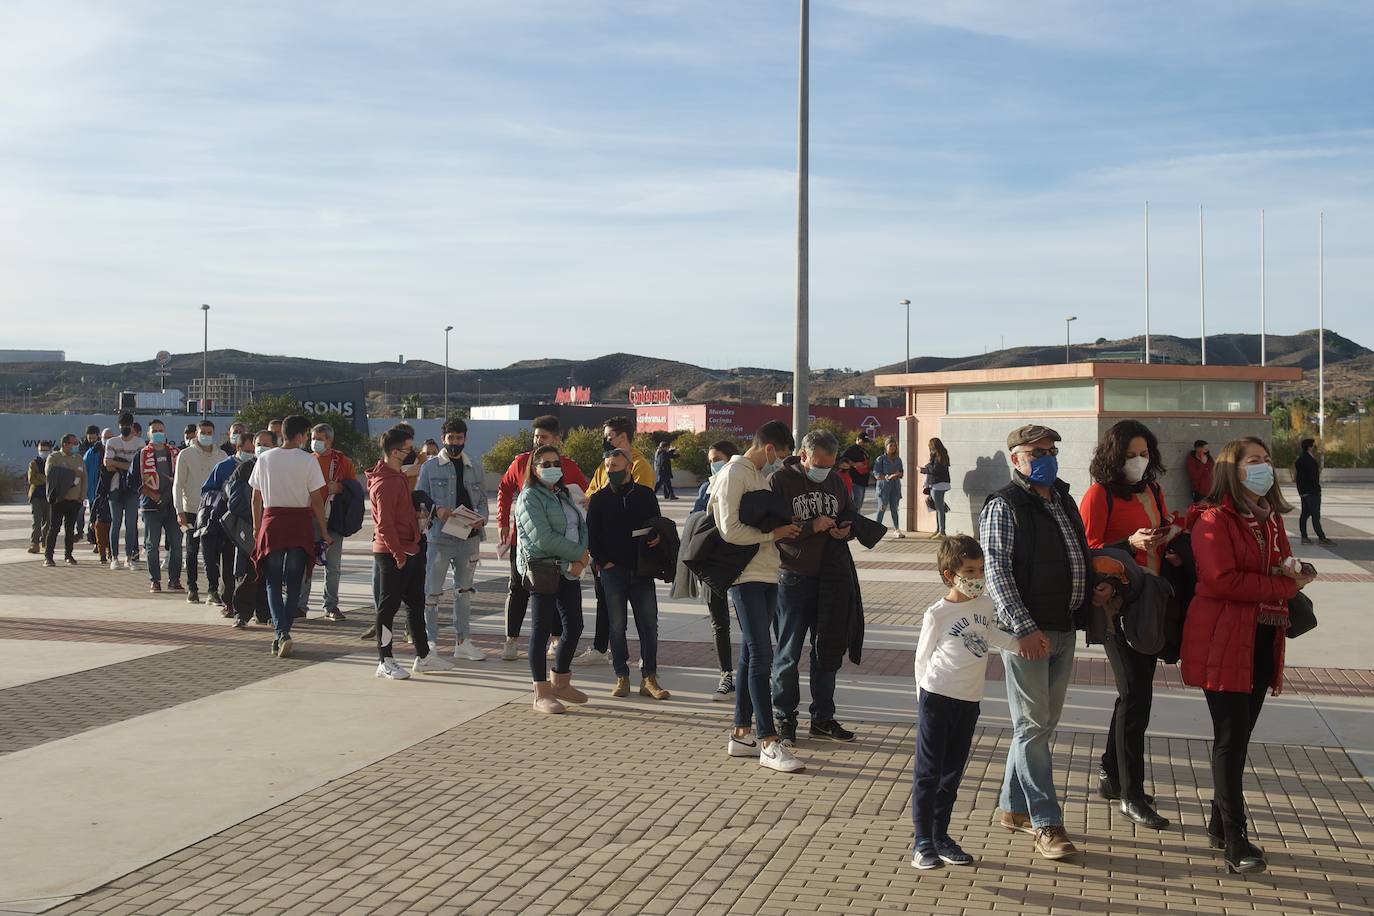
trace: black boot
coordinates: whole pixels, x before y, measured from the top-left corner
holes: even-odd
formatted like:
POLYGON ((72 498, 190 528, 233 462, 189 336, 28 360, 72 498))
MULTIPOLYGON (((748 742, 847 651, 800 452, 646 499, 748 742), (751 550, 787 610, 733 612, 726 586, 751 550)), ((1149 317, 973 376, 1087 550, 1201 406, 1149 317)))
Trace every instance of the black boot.
MULTIPOLYGON (((1100 763, 1098 771, 1098 794, 1103 799, 1116 801, 1121 798, 1120 790, 1116 782, 1100 763)), ((1143 794, 1143 798, 1147 805, 1153 806, 1155 799, 1153 795, 1143 794)))
POLYGON ((1152 804, 1143 800, 1124 799, 1120 800, 1120 812, 1135 823, 1156 830, 1163 830, 1167 828, 1170 822, 1159 814, 1152 806, 1152 804))
MULTIPOLYGON (((1214 849, 1224 849, 1226 844, 1222 817, 1219 805, 1214 798, 1211 803, 1211 814, 1207 830, 1209 841, 1209 846, 1214 849)), ((1238 835, 1243 842, 1250 855, 1263 859, 1264 855, 1263 850, 1248 839, 1248 822, 1243 819, 1235 828, 1238 835)))
POLYGON ((1228 836, 1225 843, 1224 860, 1228 873, 1239 874, 1247 874, 1266 871, 1267 864, 1257 847, 1249 843, 1239 825, 1228 825, 1228 836))

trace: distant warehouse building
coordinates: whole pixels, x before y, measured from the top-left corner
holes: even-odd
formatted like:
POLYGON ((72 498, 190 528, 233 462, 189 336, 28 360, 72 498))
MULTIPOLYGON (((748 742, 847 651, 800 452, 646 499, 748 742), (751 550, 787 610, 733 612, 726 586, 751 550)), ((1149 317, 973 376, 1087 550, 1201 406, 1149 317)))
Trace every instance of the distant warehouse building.
POLYGON ((0 350, 0 363, 27 363, 50 362, 65 362, 65 350, 37 350, 15 349, 0 350))

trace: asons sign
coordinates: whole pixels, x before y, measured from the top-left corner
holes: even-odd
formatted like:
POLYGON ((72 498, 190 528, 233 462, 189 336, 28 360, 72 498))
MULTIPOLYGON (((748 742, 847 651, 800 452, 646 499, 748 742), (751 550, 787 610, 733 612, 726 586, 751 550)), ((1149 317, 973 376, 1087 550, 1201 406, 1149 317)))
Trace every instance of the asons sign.
POLYGON ((638 388, 631 386, 629 390, 629 399, 632 406, 665 405, 672 403, 672 391, 668 388, 651 388, 644 386, 638 388))

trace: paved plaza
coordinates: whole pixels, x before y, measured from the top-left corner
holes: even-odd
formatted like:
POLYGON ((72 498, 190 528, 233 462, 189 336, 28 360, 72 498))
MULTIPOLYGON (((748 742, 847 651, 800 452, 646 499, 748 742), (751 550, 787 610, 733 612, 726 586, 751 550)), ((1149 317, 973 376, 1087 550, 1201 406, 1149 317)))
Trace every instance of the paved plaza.
MULTIPOLYGON (((1085 854, 1055 864, 1033 856, 1029 837, 991 826, 1010 733, 1000 668, 996 663, 952 831, 978 859, 976 866, 919 873, 910 867, 910 772, 916 702, 910 667, 922 611, 940 592, 931 542, 918 537, 857 551, 868 622, 863 664, 840 672, 839 719, 859 733, 852 745, 799 740, 806 773, 785 777, 724 753, 731 708, 709 700, 717 675, 704 604, 661 599, 660 674, 673 699, 610 698, 610 667, 577 668, 574 681, 593 695, 588 705, 558 718, 532 715, 527 663, 499 660, 506 567, 487 544, 479 572, 473 638, 489 655, 449 673, 390 683, 374 679, 375 650, 359 638, 370 621, 370 541, 360 534, 345 546, 344 622, 300 621, 293 658, 274 659, 267 627, 234 630, 212 607, 147 593, 146 573, 103 569, 84 551, 76 568, 47 569, 26 552, 27 506, 0 506, 0 639, 8 662, 0 671, 0 913, 214 914, 219 913, 705 913, 1374 913, 1374 567, 1374 488, 1329 488, 1326 528, 1336 548, 1298 547, 1325 575, 1311 590, 1322 625, 1289 645, 1288 689, 1267 704, 1252 747, 1248 785, 1255 840, 1270 854, 1267 874, 1227 877, 1205 838, 1210 724, 1200 692, 1183 687, 1173 666, 1160 666, 1149 749, 1149 781, 1171 828, 1158 833, 1129 824, 1093 793, 1114 688, 1102 653, 1082 648, 1055 752, 1068 829, 1085 854)), ((592 638, 593 600, 587 588, 585 645, 592 638)), ((680 520, 689 502, 664 504, 680 520)))

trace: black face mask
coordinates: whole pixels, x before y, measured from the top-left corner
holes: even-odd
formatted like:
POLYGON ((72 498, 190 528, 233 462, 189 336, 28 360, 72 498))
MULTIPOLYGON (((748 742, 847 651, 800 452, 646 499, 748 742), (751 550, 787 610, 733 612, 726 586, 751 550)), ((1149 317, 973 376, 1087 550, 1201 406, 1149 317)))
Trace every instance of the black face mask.
POLYGON ((119 429, 121 436, 128 437, 132 432, 132 426, 120 426, 119 429))
POLYGON ((450 457, 456 458, 461 454, 464 448, 463 444, 454 445, 452 444, 446 444, 445 447, 450 457))
POLYGON ((603 453, 608 453, 614 449, 613 443, 608 438, 603 438, 602 443, 603 453))

